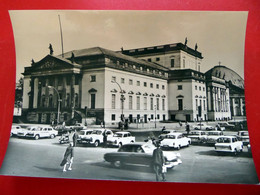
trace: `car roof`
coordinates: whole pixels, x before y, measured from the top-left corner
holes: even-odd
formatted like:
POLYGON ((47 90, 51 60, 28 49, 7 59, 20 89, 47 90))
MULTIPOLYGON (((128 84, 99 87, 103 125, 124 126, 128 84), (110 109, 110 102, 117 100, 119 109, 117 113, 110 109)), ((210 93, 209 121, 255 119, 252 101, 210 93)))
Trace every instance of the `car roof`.
POLYGON ((114 133, 118 133, 125 134, 129 133, 131 132, 123 131, 125 132, 121 131, 116 132, 114 133))
POLYGON ((221 136, 218 138, 236 138, 236 136, 221 136))
POLYGON ((180 135, 184 133, 174 132, 173 132, 171 133, 166 134, 169 135, 180 135))
POLYGON ((79 131, 84 131, 82 132, 87 131, 94 131, 91 129, 84 129, 79 131))

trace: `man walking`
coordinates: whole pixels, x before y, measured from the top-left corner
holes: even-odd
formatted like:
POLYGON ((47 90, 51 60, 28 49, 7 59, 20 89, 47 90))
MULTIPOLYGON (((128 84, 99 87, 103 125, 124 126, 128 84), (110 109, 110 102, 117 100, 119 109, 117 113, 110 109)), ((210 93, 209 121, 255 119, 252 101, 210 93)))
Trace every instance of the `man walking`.
POLYGON ((79 137, 77 132, 75 129, 74 132, 72 139, 73 137, 73 146, 76 147, 78 137, 79 137))
POLYGON ((163 171, 163 166, 165 162, 164 155, 163 157, 163 152, 160 147, 160 143, 158 141, 156 144, 156 148, 153 152, 153 158, 154 170, 156 174, 156 181, 159 181, 160 180, 160 176, 162 176, 162 181, 166 181, 165 177, 165 173, 163 171))
POLYGON ((106 148, 107 146, 107 137, 106 128, 103 132, 103 147, 106 148))
POLYGON ((63 166, 63 172, 66 172, 67 170, 72 170, 72 165, 74 156, 74 152, 73 145, 74 144, 70 143, 65 152, 64 157, 60 165, 61 166, 63 166), (67 168, 68 166, 68 169, 67 168))

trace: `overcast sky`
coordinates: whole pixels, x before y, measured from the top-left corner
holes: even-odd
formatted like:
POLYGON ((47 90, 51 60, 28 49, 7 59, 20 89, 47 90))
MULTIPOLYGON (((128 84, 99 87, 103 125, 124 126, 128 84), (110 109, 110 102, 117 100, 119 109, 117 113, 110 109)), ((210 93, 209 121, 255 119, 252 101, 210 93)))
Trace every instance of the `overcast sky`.
POLYGON ((188 46, 194 49, 196 42, 198 45, 198 51, 202 52, 203 58, 201 71, 205 72, 219 63, 236 71, 240 76, 244 78, 244 47, 247 16, 248 12, 193 12, 171 11, 55 11, 23 11, 9 11, 13 27, 16 51, 17 73, 17 80, 20 78, 25 66, 30 66, 32 58, 36 62, 40 60, 49 53, 49 44, 52 44, 55 55, 61 54, 61 41, 58 15, 60 15, 62 26, 64 45, 64 52, 68 51, 98 46, 108 49, 118 51, 121 47, 128 49, 168 44, 179 42, 184 43, 186 36, 188 39, 188 46))

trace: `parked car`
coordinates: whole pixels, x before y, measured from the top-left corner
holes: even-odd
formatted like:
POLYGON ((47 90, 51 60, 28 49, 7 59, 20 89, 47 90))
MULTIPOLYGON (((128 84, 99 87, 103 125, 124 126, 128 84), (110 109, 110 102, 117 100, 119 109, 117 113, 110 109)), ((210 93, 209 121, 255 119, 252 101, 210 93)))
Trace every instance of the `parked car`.
POLYGON ((17 136, 21 138, 24 138, 27 134, 28 133, 32 131, 36 131, 38 129, 42 127, 34 126, 30 126, 32 127, 27 127, 26 129, 22 129, 17 132, 17 136))
POLYGON ((172 147, 179 150, 181 147, 185 146, 189 146, 191 143, 191 139, 186 137, 181 133, 170 133, 165 136, 165 137, 161 142, 161 146, 164 147, 172 147))
POLYGON ((77 141, 79 143, 87 143, 87 139, 86 141, 87 136, 91 134, 93 130, 89 129, 85 129, 87 130, 80 130, 78 134, 79 134, 77 141))
MULTIPOLYGON (((119 168, 120 167, 126 164, 135 165, 148 166, 152 168, 153 168, 153 152, 156 148, 153 144, 146 142, 134 142, 136 143, 132 143, 126 144, 119 148, 117 152, 106 153, 103 158, 108 162, 109 162, 114 166, 119 168)), ((163 154, 165 158, 165 164, 167 168, 172 168, 182 163, 179 152, 178 154, 171 152, 163 151, 163 154)))
POLYGON ((158 137, 159 140, 163 140, 168 133, 173 133, 177 131, 175 130, 163 130, 162 132, 158 137))
POLYGON ((19 125, 12 125, 11 131, 10 134, 12 136, 17 136, 18 131, 26 130, 19 125))
POLYGON ((193 126, 193 129, 196 130, 214 130, 215 128, 215 127, 208 125, 207 125, 203 123, 198 123, 198 124, 193 126))
POLYGON ((58 131, 55 130, 51 127, 38 127, 40 128, 32 129, 26 133, 25 137, 32 138, 36 139, 36 140, 40 138, 52 138, 52 139, 58 135, 58 131))
POLYGON ((205 131, 191 131, 188 136, 188 138, 192 139, 191 140, 191 144, 196 144, 205 143, 207 139, 207 136, 205 131))
POLYGON ((76 123, 75 125, 69 126, 70 129, 79 131, 80 130, 87 129, 87 127, 80 123, 76 123))
POLYGON ((207 138, 205 143, 211 145, 215 145, 216 142, 219 137, 223 136, 223 132, 221 131, 210 131, 208 132, 207 133, 207 138))
POLYGON ((116 132, 112 137, 108 137, 107 141, 107 145, 116 146, 121 147, 122 145, 135 142, 135 137, 133 136, 131 136, 130 132, 116 132))
POLYGON ((247 146, 249 143, 249 135, 248 131, 238 131, 237 135, 236 136, 239 141, 242 141, 244 146, 247 146))
POLYGON ((217 139, 217 143, 215 145, 215 151, 218 152, 231 152, 235 154, 239 153, 237 152, 242 152, 243 148, 243 144, 241 140, 240 142, 235 136, 222 136, 217 139))
POLYGON ((231 130, 235 129, 235 125, 231 124, 227 122, 220 122, 218 123, 220 127, 225 127, 225 129, 227 129, 231 130))
POLYGON ((87 144, 92 144, 96 147, 103 143, 103 134, 105 130, 106 130, 107 139, 108 139, 113 136, 113 132, 112 131, 108 129, 94 129, 91 134, 87 135, 85 139, 87 144))

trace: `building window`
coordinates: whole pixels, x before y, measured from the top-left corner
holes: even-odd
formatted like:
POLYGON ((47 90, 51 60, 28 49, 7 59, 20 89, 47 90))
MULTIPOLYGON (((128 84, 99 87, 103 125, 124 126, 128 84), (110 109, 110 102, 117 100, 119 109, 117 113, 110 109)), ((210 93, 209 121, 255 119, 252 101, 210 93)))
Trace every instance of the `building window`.
POLYGON ((123 78, 121 78, 121 83, 124 84, 125 83, 125 79, 123 78))
POLYGON ((116 77, 114 76, 112 76, 112 80, 110 81, 116 82, 116 77))
POLYGON ((178 90, 182 90, 182 85, 178 85, 177 88, 178 90))
POLYGON ((205 91, 205 87, 203 87, 203 91, 205 91))
POLYGON ((162 99, 162 110, 165 110, 165 99, 162 99))
POLYGON ((175 60, 173 59, 171 59, 171 66, 172 68, 175 67, 175 60))
POLYGON ((129 108, 130 110, 134 108, 132 108, 133 106, 133 97, 131 96, 129 96, 129 108))
POLYGON ((153 102, 153 98, 150 98, 150 110, 153 110, 153 105, 154 107, 153 102))
POLYGON ((144 82, 144 87, 147 87, 147 82, 144 82))
POLYGON ((150 83, 150 88, 153 88, 153 83, 150 83))
POLYGON ((67 93, 66 102, 66 107, 69 107, 70 105, 70 95, 71 94, 67 93))
POLYGON ((112 94, 112 109, 115 109, 115 107, 116 95, 114 94, 112 94))
POLYGON ((198 70, 200 73, 200 65, 198 65, 198 70))
POLYGON ((159 109, 159 98, 156 98, 156 107, 158 111, 159 109))
POLYGON ((149 61, 147 62, 151 62, 151 58, 146 59, 149 61))
POLYGON ((201 86, 199 86, 199 91, 201 91, 201 86))
POLYGON ((163 91, 165 88, 165 86, 163 84, 162 87, 163 91))
POLYGON ((137 110, 140 110, 140 96, 137 96, 137 103, 136 101, 137 105, 136 103, 137 107, 137 110))
POLYGON ((95 99, 96 95, 95 94, 91 94, 91 109, 95 109, 95 101, 96 97, 95 99))
POLYGON ((156 61, 160 61, 160 58, 158 57, 157 56, 156 61))
POLYGON ((154 119, 154 115, 152 113, 151 115, 151 119, 154 119))
POLYGON ((206 104, 205 100, 203 100, 203 105, 205 111, 206 109, 206 104))
POLYGON ((185 59, 183 59, 183 68, 185 68, 185 59))
POLYGON ((156 84, 156 88, 159 89, 159 84, 156 84))
POLYGON ((197 85, 195 85, 195 90, 197 90, 197 85))
POLYGON ((183 99, 178 99, 178 110, 183 110, 183 99))
POLYGON ((140 81, 137 81, 137 86, 140 86, 140 81))
POLYGON ((53 107, 53 95, 51 93, 49 96, 49 107, 53 107))
POLYGON ((77 93, 75 95, 75 107, 79 107, 79 97, 77 93))
POLYGON ((90 78, 90 82, 96 82, 96 75, 91 75, 90 78))
POLYGON ((129 85, 133 85, 133 80, 131 79, 129 79, 129 85))
POLYGON ((160 115, 158 113, 157 115, 157 119, 159 120, 160 119, 160 115))
POLYGON ((42 102, 41 106, 44 107, 45 107, 45 95, 42 95, 42 99, 41 104, 42 102))
POLYGON ((197 99, 195 100, 196 106, 196 110, 198 110, 198 100, 197 99))
POLYGON ((114 121, 115 121, 116 115, 114 114, 111 115, 111 120, 114 121))
POLYGON ((147 97, 144 97, 144 110, 147 110, 147 97))
POLYGON ((77 75, 75 78, 75 85, 79 85, 79 77, 77 75))

